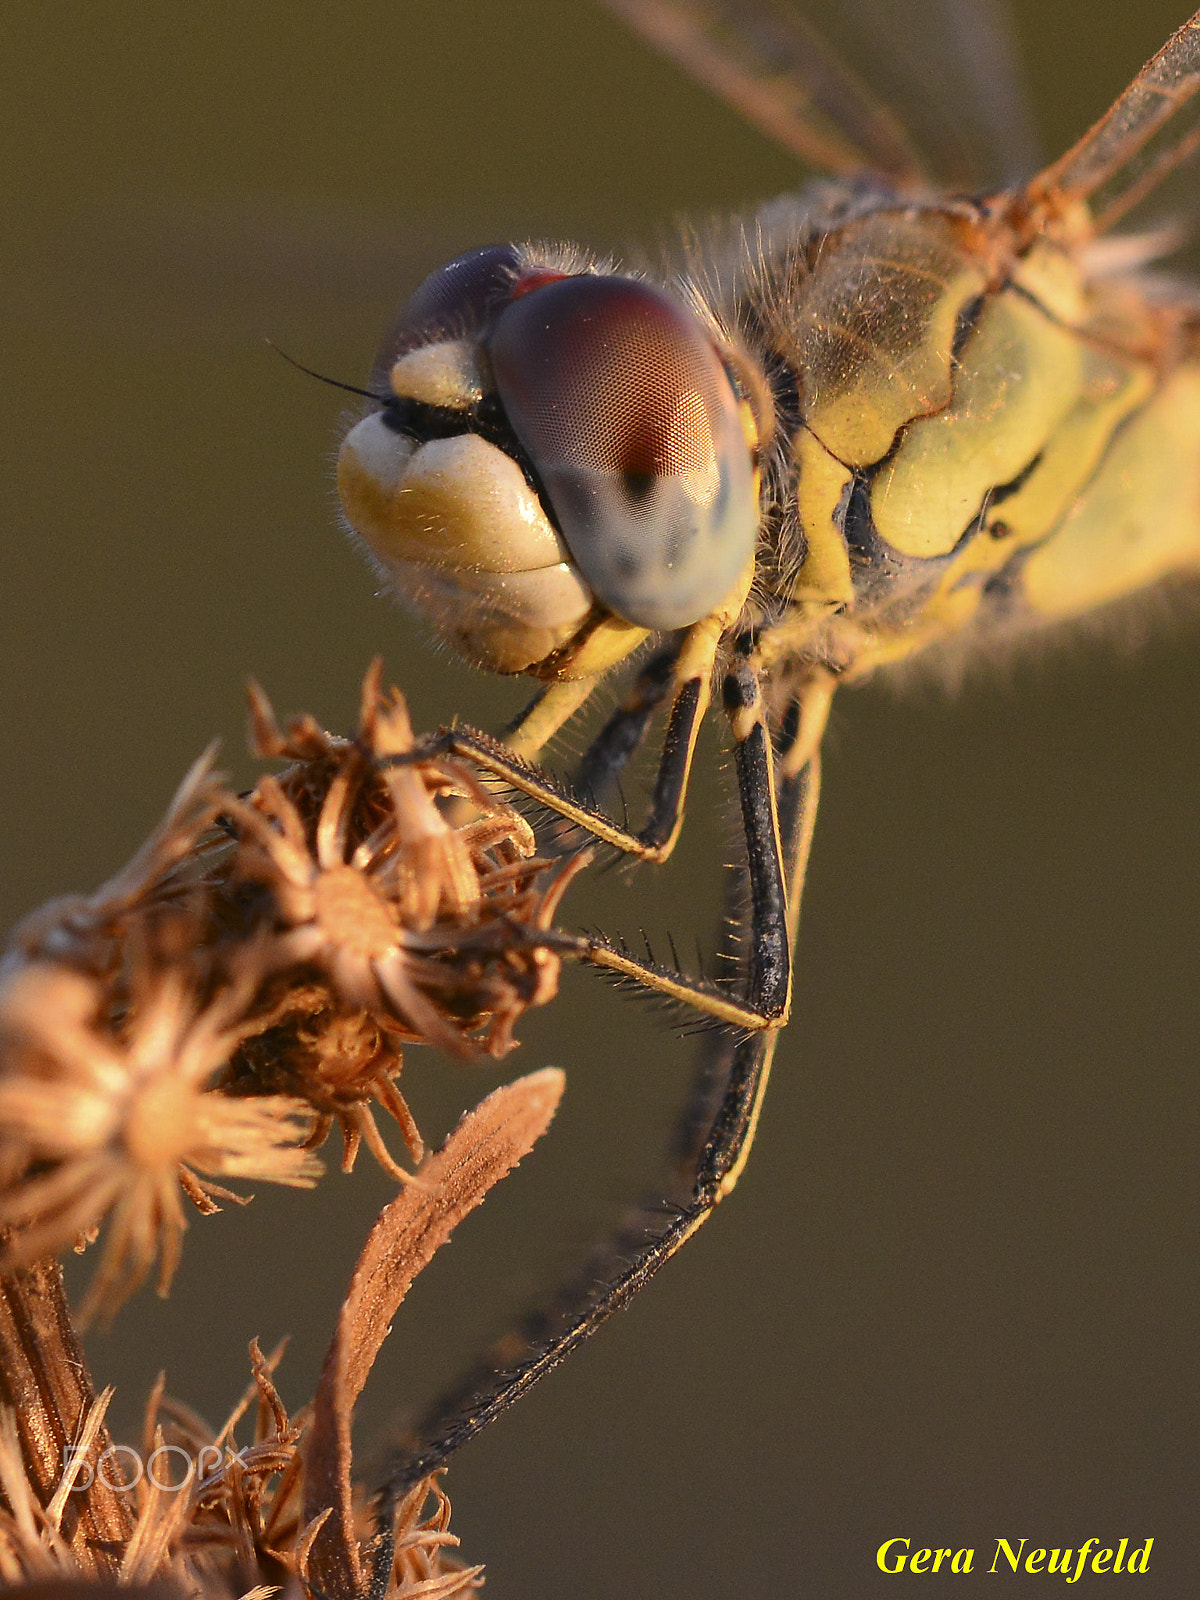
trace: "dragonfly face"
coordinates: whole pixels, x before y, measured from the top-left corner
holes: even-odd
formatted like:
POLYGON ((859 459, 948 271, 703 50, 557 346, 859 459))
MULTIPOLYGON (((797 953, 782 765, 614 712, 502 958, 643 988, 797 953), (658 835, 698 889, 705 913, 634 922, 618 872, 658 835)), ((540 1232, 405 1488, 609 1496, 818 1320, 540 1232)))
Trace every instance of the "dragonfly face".
POLYGON ((419 289, 375 364, 377 407, 345 439, 338 477, 347 518, 403 595, 472 659, 497 671, 528 673, 548 685, 504 746, 466 729, 447 730, 444 744, 631 856, 661 860, 678 838, 696 733, 717 676, 731 726, 749 865, 752 935, 741 992, 635 960, 597 936, 569 946, 578 957, 696 1005, 731 1029, 707 1055, 702 1076, 728 1086, 662 1216, 641 1212, 578 1301, 544 1320, 522 1356, 498 1374, 482 1372, 387 1478, 393 1495, 430 1469, 626 1299, 696 1228, 737 1181, 756 1123, 776 1032, 790 1010, 790 950, 816 798, 818 746, 835 686, 946 642, 980 641, 1068 618, 1200 565, 1200 329, 1192 304, 1154 291, 1105 247, 1103 233, 1195 140, 1185 116, 1200 86, 1200 16, 1179 31, 1090 135, 1024 187, 940 194, 890 127, 858 118, 867 147, 814 142, 794 105, 813 76, 808 34, 785 6, 671 0, 650 10, 610 0, 611 7, 803 154, 819 151, 840 178, 770 207, 692 274, 656 287, 549 249, 498 247, 458 259, 419 289), (649 640, 641 674, 584 759, 585 786, 568 795, 517 758, 536 754, 605 673, 649 640), (649 819, 636 834, 612 823, 590 797, 618 774, 664 699, 668 725, 649 819), (791 96, 781 95, 780 59, 797 40, 791 96))
POLYGON ((410 301, 376 362, 383 403, 347 435, 339 459, 339 487, 347 515, 399 592, 479 665, 554 679, 588 676, 628 654, 650 631, 689 627, 718 607, 753 560, 759 522, 755 424, 710 328, 692 310, 641 280, 565 268, 509 246, 473 252, 433 274, 410 301))

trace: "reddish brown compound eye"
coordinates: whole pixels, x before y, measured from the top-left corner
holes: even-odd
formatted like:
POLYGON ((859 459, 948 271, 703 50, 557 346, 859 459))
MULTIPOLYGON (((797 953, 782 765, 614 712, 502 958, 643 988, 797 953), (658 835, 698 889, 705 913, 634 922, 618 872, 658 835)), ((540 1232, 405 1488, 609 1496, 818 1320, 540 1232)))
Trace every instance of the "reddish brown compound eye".
POLYGON ((514 279, 519 269, 519 254, 513 245, 484 247, 465 253, 430 274, 408 300, 379 346, 371 372, 372 387, 384 383, 396 359, 417 347, 439 341, 477 335, 495 311, 511 294, 514 279))
POLYGON ((753 554, 758 529, 757 478, 733 386, 708 331, 698 317, 659 289, 628 278, 587 275, 559 279, 514 300, 498 316, 487 346, 497 390, 509 422, 531 460, 574 560, 597 599, 629 622, 656 629, 685 627, 709 614, 728 596, 753 554))

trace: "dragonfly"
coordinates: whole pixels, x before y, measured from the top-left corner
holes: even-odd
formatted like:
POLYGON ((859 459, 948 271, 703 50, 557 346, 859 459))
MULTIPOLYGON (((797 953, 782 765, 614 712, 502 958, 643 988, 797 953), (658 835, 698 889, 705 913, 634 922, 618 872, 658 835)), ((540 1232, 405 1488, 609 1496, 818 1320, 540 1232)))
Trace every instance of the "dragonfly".
POLYGON ((1154 274, 1169 235, 1114 231, 1200 143, 1200 11, 1178 29, 1100 120, 1063 156, 1037 171, 1012 149, 1021 106, 999 16, 982 0, 947 8, 938 81, 958 94, 926 100, 923 139, 912 135, 788 0, 602 0, 610 11, 821 176, 687 253, 679 271, 654 277, 560 245, 494 245, 460 256, 419 285, 382 341, 366 390, 370 406, 341 443, 337 480, 346 521, 389 587, 441 639, 483 670, 534 678, 539 692, 501 739, 459 724, 441 730, 421 753, 450 751, 632 861, 662 863, 679 843, 698 732, 716 693, 728 720, 745 842, 746 955, 737 987, 640 959, 603 935, 561 935, 564 951, 712 1019, 675 1151, 672 1191, 643 1205, 560 1295, 437 1407, 384 1470, 383 1507, 453 1453, 632 1297, 735 1187, 754 1138, 777 1040, 791 1008, 793 944, 819 790, 820 745, 835 692, 920 655, 976 651, 1089 614, 1200 568, 1200 298, 1154 274), (549 742, 623 668, 631 679, 568 787, 534 764, 549 742), (659 717, 665 725, 647 817, 637 829, 615 820, 604 804, 659 717))

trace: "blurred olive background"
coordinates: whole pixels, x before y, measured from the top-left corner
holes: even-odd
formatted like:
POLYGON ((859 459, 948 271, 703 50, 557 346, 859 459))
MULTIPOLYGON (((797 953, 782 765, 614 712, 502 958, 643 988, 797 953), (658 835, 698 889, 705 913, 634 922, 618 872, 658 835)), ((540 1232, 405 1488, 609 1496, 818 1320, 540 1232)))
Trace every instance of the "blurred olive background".
MULTIPOLYGON (((848 694, 834 716, 792 1021, 747 1175, 732 1202, 630 1309, 456 1461, 449 1482, 464 1550, 500 1596, 857 1596, 886 1588, 874 1551, 886 1537, 992 1552, 998 1534, 1043 1546, 1156 1538, 1141 1598, 1190 1592, 1200 1571, 1196 1534, 1198 870, 1200 630, 1176 609, 1152 606, 1143 640, 1076 638, 948 692, 928 682, 848 694)), ((581 0, 169 6, 14 2, 5 7, 3 316, 3 924, 51 894, 94 887, 135 849, 193 756, 219 731, 228 767, 246 782, 241 685, 254 673, 280 706, 348 727, 362 670, 378 650, 426 727, 456 712, 496 727, 525 696, 437 656, 373 586, 336 527, 331 468, 342 399, 282 364, 265 337, 331 376, 361 380, 378 331, 424 273, 463 247, 541 232, 607 248, 661 241, 672 219, 751 205, 795 182, 788 161, 581 0)), ((552 1061, 569 1069, 567 1098, 554 1132, 441 1255, 401 1312, 359 1422, 361 1461, 647 1184, 687 1078, 688 1044, 586 974, 569 974, 562 1002, 524 1028, 525 1049, 504 1068, 464 1068, 414 1050, 403 1085, 434 1136, 502 1077, 552 1061)), ((247 1339, 294 1336, 279 1382, 293 1405, 309 1397, 354 1254, 389 1190, 365 1158, 353 1180, 333 1172, 315 1196, 273 1194, 194 1226, 171 1300, 143 1293, 89 1346, 98 1380, 119 1383, 119 1427, 131 1432, 154 1373, 216 1421, 243 1388, 247 1339)), ((1019 19, 1042 135, 1055 154, 1099 112, 1182 17, 1182 0, 1024 0, 1019 19)), ((728 813, 714 739, 675 870, 610 878, 567 910, 634 934, 643 924, 708 941, 728 813)))

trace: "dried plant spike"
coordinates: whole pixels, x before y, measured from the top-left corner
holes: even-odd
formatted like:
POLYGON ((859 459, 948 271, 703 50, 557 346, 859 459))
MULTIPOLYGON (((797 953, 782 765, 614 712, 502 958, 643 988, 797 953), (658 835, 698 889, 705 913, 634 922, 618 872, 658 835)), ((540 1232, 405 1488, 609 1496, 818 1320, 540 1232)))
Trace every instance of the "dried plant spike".
POLYGON ((248 742, 251 753, 261 759, 286 758, 305 761, 318 759, 348 742, 326 733, 311 715, 306 715, 293 719, 285 729, 281 728, 271 703, 264 690, 253 678, 246 683, 249 713, 248 742))
MULTIPOLYGON (((172 1554, 181 1544, 193 1510, 192 1495, 185 1490, 172 1492, 153 1480, 147 1484, 144 1478, 138 1487, 146 1487, 137 1523, 124 1551, 120 1575, 123 1583, 135 1584, 149 1582, 168 1569, 172 1554)), ((162 1430, 154 1434, 155 1449, 161 1449, 165 1442, 162 1430)))
POLYGON ((247 743, 252 754, 261 759, 270 759, 286 754, 286 739, 280 727, 272 704, 264 689, 255 678, 249 678, 246 685, 248 710, 247 743))
POLYGON ((421 755, 400 692, 384 689, 378 660, 363 679, 359 730, 351 740, 326 733, 307 715, 281 726, 262 689, 250 686, 252 740, 258 753, 294 763, 241 800, 212 771, 212 749, 192 766, 161 823, 131 862, 95 895, 57 902, 28 921, 0 981, 0 1221, 16 1234, 0 1267, 64 1249, 110 1220, 99 1269, 82 1314, 111 1313, 159 1260, 159 1291, 165 1293, 178 1261, 188 1201, 205 1214, 238 1197, 217 1180, 239 1176, 307 1186, 321 1170, 312 1153, 336 1120, 343 1132, 347 1168, 362 1142, 398 1183, 412 1178, 390 1153, 372 1113, 379 1107, 396 1123, 414 1161, 421 1160, 423 1142, 397 1082, 403 1042, 428 1042, 460 1057, 507 1054, 520 1016, 556 993, 561 957, 546 934, 564 887, 581 865, 538 861, 528 825, 458 761, 421 755), (476 811, 458 828, 439 806, 451 795, 466 796, 476 811))
MULTIPOLYGON (((220 1436, 154 1386, 141 1454, 177 1450, 214 1463, 193 1481, 112 1489, 118 1520, 93 1516, 94 1542, 124 1590, 169 1595, 263 1593, 283 1568, 331 1600, 363 1593, 367 1565, 383 1565, 379 1600, 448 1598, 478 1588, 482 1574, 450 1554, 449 1503, 434 1475, 388 1506, 386 1535, 367 1561, 356 1539, 365 1507, 351 1496, 350 1416, 396 1309, 414 1278, 461 1220, 546 1130, 563 1089, 563 1074, 548 1069, 495 1092, 465 1118, 431 1159, 397 1082, 405 1043, 432 1043, 461 1056, 505 1055, 521 1014, 555 994, 562 954, 550 924, 566 886, 586 858, 538 860, 532 828, 462 762, 417 742, 403 697, 384 686, 378 660, 364 676, 357 733, 341 739, 306 715, 281 724, 261 688, 250 686, 251 743, 261 757, 290 763, 246 796, 231 794, 206 753, 189 771, 160 824, 131 861, 95 894, 60 900, 28 919, 0 967, 0 1267, 10 1285, 53 1268, 49 1255, 102 1238, 99 1264, 77 1320, 112 1312, 155 1269, 164 1294, 179 1260, 190 1205, 205 1214, 244 1199, 219 1180, 251 1177, 307 1187, 321 1170, 313 1152, 336 1121, 344 1133, 348 1167, 361 1142, 403 1187, 373 1228, 354 1276, 313 1407, 289 1419, 258 1346, 253 1347, 254 1441, 232 1449, 235 1415, 220 1436), (385 1144, 372 1109, 388 1113, 420 1171, 405 1172, 385 1144)), ((94 1493, 54 1473, 33 1492, 24 1437, 11 1447, 0 1438, 0 1585, 41 1580, 61 1585, 94 1577, 68 1528, 94 1493)), ((66 1440, 93 1454, 108 1444, 91 1385, 88 1408, 74 1408, 66 1440)))
POLYGON ((56 1533, 60 1532, 67 1500, 87 1462, 88 1457, 94 1452, 102 1430, 106 1413, 115 1391, 111 1385, 97 1396, 84 1419, 78 1437, 74 1440, 70 1463, 64 1466, 63 1476, 46 1509, 46 1520, 56 1533))
POLYGON ((279 1568, 294 1568, 300 1535, 299 1500, 300 1463, 297 1448, 307 1413, 290 1418, 271 1380, 283 1346, 264 1358, 255 1340, 251 1342, 251 1384, 217 1433, 183 1404, 164 1396, 161 1379, 150 1396, 142 1434, 142 1458, 147 1461, 163 1446, 168 1457, 187 1460, 193 1467, 174 1488, 162 1493, 162 1480, 143 1473, 132 1488, 138 1514, 135 1528, 123 1547, 122 1575, 149 1578, 172 1572, 185 1579, 191 1595, 201 1592, 212 1597, 245 1595, 262 1578, 278 1579, 279 1568), (233 1430, 253 1406, 253 1439, 238 1447, 233 1430))
POLYGON ((565 1077, 558 1069, 545 1069, 497 1090, 464 1116, 441 1150, 421 1167, 422 1189, 406 1188, 380 1215, 359 1259, 314 1400, 312 1430, 306 1442, 305 1516, 310 1520, 334 1507, 313 1544, 309 1562, 312 1581, 333 1600, 347 1600, 364 1592, 363 1560, 355 1534, 351 1482, 351 1420, 353 1409, 397 1309, 415 1278, 465 1215, 481 1202, 489 1189, 516 1166, 550 1124, 564 1089, 565 1077))
POLYGON ((434 1473, 416 1485, 398 1506, 394 1526, 394 1559, 388 1600, 447 1600, 479 1589, 483 1584, 483 1567, 450 1565, 445 1558, 446 1546, 457 1547, 458 1538, 449 1533, 450 1501, 439 1481, 440 1473, 434 1473), (430 1496, 434 1498, 434 1509, 426 1516, 420 1515, 430 1496))

